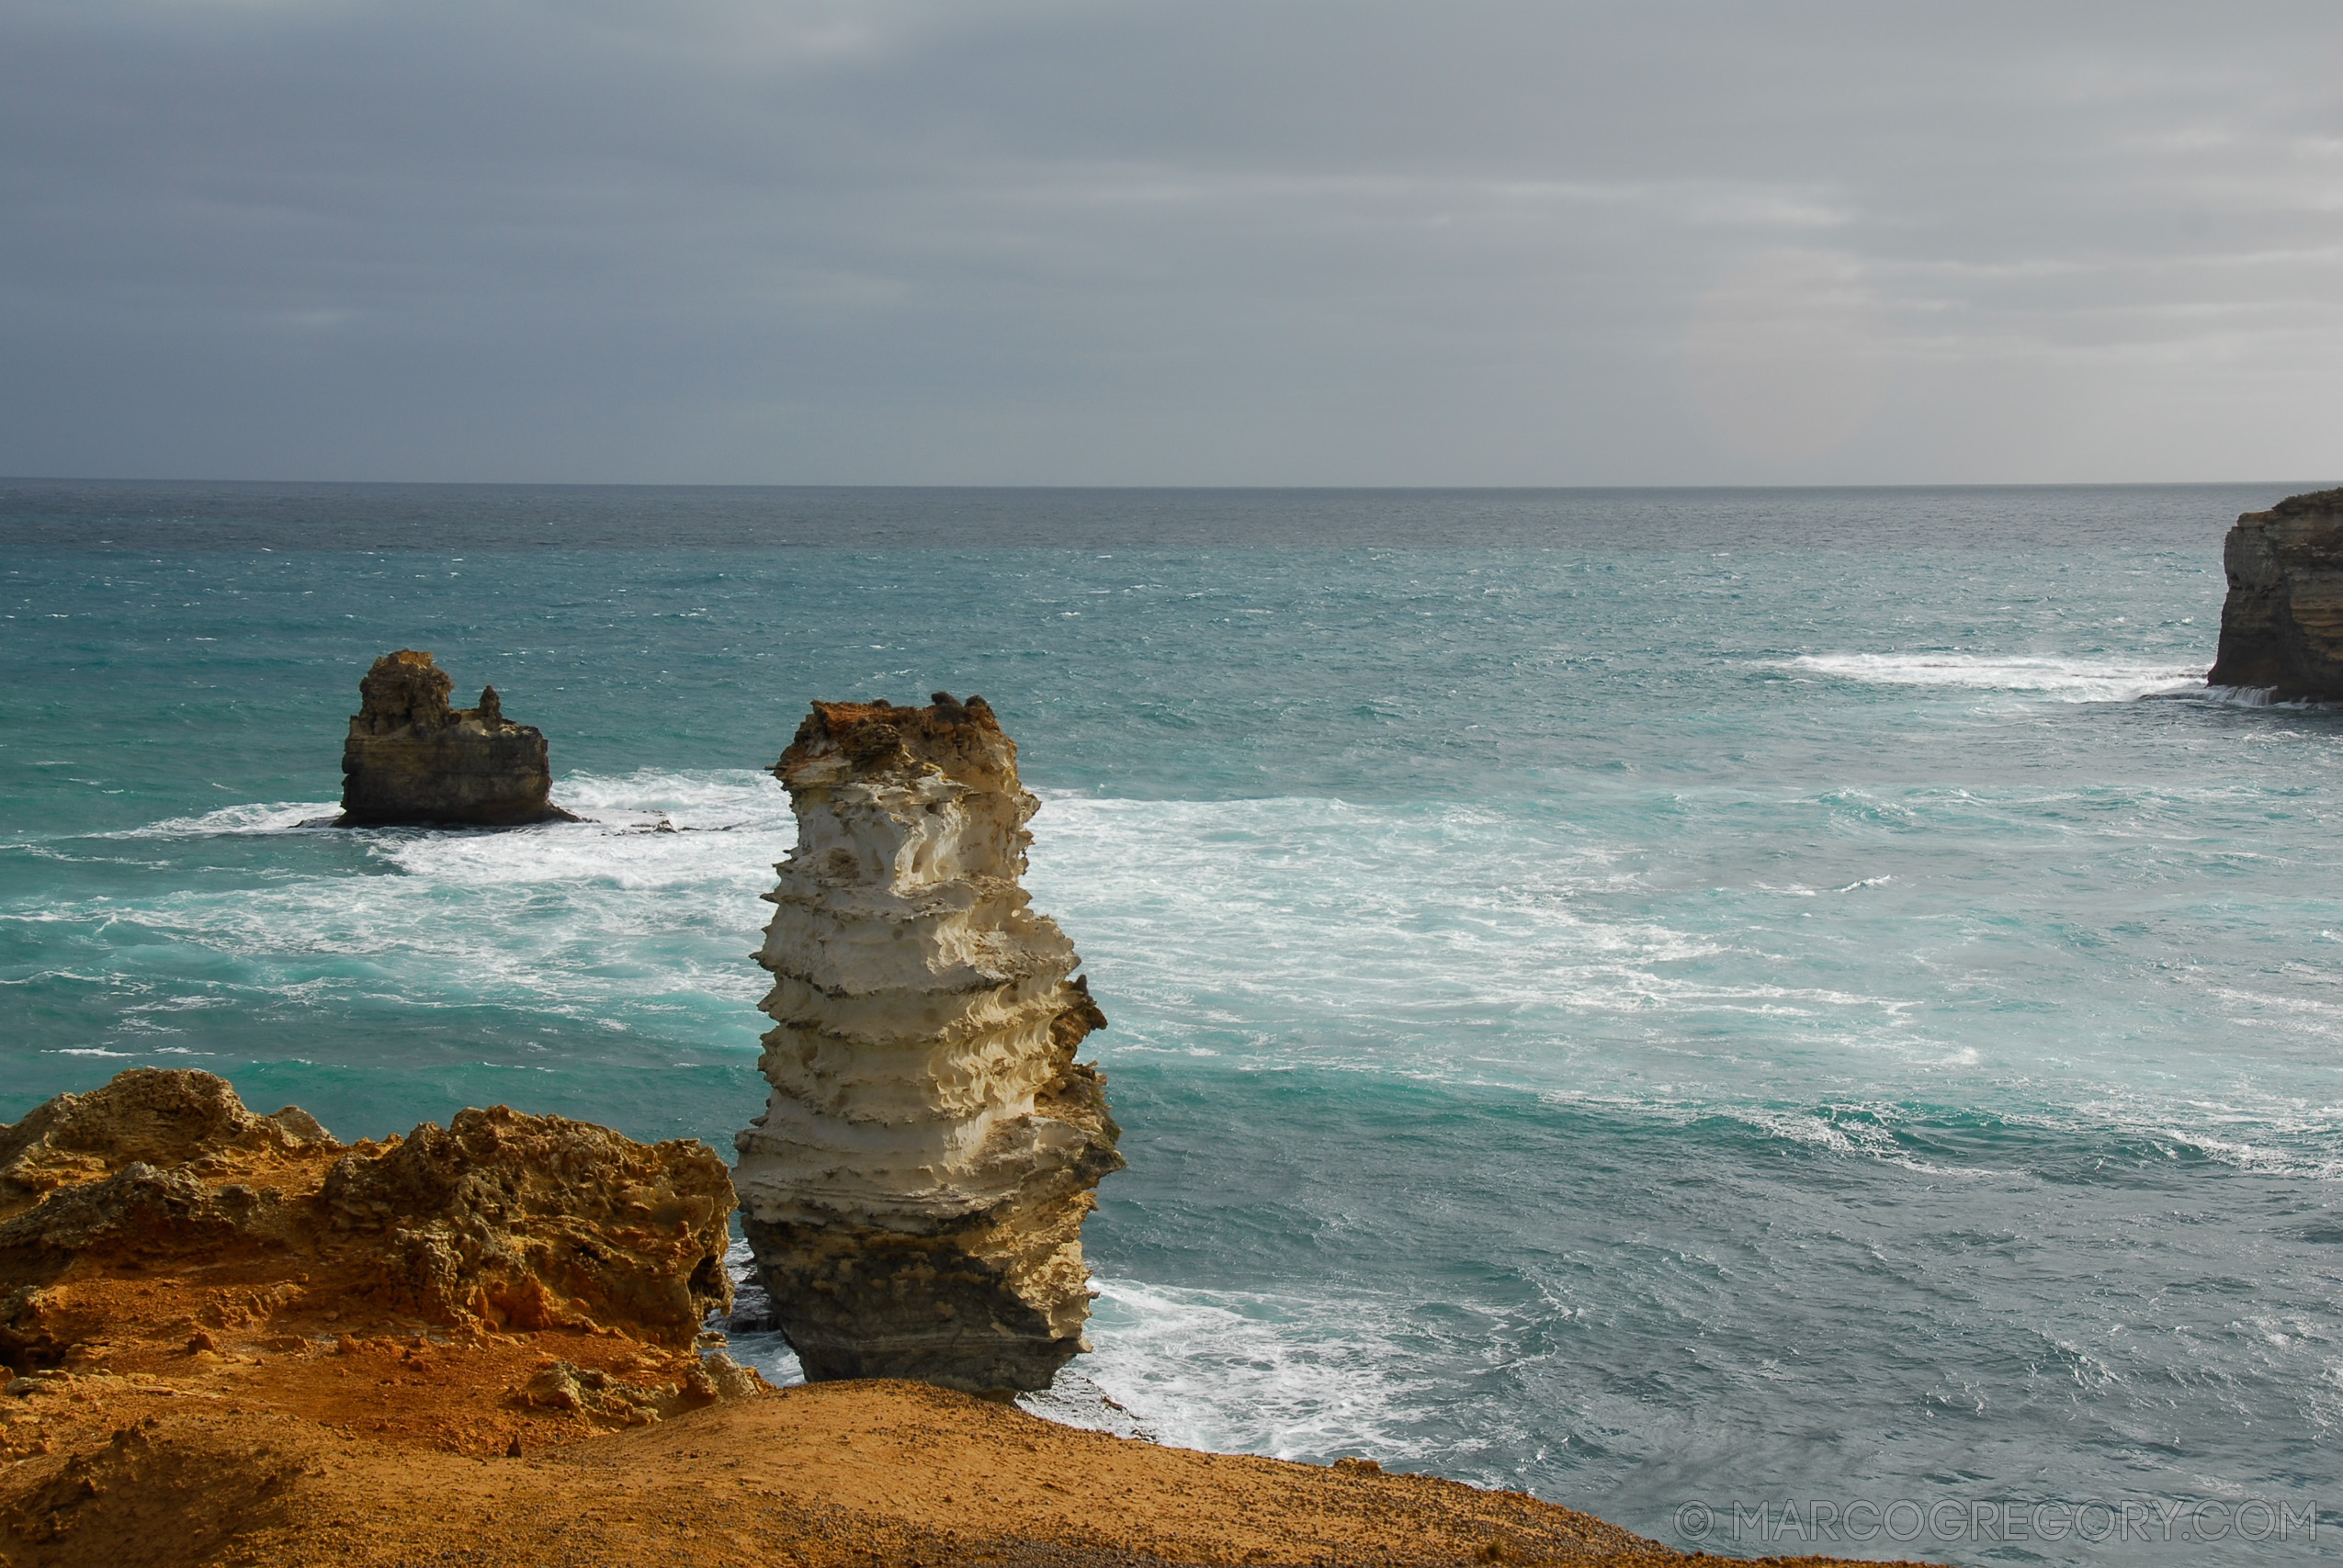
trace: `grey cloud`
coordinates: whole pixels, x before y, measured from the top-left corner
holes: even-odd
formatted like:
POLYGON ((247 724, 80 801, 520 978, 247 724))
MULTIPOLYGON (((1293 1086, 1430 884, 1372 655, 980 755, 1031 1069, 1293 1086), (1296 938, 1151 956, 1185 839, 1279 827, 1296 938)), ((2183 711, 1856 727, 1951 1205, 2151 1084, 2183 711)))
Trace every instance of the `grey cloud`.
POLYGON ((19 1, 0 17, 0 470, 19 473, 816 482, 1550 483, 2313 478, 2333 463, 2343 276, 2343 28, 2323 6, 2178 6, 1226 4, 597 4, 19 1))

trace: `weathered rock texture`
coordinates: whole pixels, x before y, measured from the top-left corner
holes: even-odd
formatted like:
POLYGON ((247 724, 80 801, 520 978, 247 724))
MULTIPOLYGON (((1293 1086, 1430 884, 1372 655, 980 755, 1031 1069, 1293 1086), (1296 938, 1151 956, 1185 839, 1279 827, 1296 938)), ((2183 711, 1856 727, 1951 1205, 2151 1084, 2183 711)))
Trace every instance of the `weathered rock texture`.
POLYGON ((406 1137, 344 1146, 297 1108, 255 1117, 220 1077, 196 1071, 134 1070, 87 1094, 61 1096, 0 1133, 0 1359, 18 1369, 54 1365, 119 1332, 122 1281, 138 1280, 150 1316, 159 1290, 187 1304, 189 1329, 333 1321, 342 1334, 366 1325, 430 1325, 477 1334, 557 1329, 617 1332, 642 1344, 688 1349, 709 1311, 730 1307, 731 1286, 722 1264, 734 1202, 724 1163, 696 1142, 641 1145, 598 1126, 497 1109, 459 1111, 446 1129, 426 1122, 406 1137))
POLYGON ((484 688, 477 708, 452 711, 447 703, 453 682, 425 651, 402 649, 378 659, 361 682, 362 710, 352 717, 344 754, 345 788, 340 826, 437 825, 504 827, 576 818, 551 804, 548 742, 538 729, 504 719, 494 687, 484 688))
POLYGON ((2277 700, 2343 701, 2343 489, 2292 496, 2267 512, 2243 513, 2226 536, 2224 554, 2227 585, 2216 663, 2207 680, 2213 685, 2270 689, 2277 700))
POLYGON ((1073 1060, 1081 1039, 1107 1021, 1074 973, 1081 960, 1055 922, 1031 911, 1020 882, 1036 801, 1018 783, 1014 748, 982 699, 937 694, 929 708, 817 702, 775 771, 791 791, 798 840, 769 899, 777 907, 758 960, 775 978, 761 1007, 775 1021, 760 1064, 773 1089, 766 1111, 739 1136, 736 1178, 748 1236, 780 1325, 811 1380, 896 1376, 983 1393, 1041 1388, 1081 1348, 1090 1297, 1079 1232, 1099 1179, 1122 1166, 1099 1072, 1073 1060))

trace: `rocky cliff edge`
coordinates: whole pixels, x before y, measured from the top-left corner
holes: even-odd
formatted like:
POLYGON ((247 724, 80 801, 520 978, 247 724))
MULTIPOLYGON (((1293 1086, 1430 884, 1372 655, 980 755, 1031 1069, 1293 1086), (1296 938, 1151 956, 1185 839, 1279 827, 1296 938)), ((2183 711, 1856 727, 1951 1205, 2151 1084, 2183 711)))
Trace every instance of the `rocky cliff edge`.
POLYGON ((2210 685, 2269 690, 2275 700, 2343 701, 2343 488, 2291 496, 2267 511, 2241 514, 2225 537, 2223 558, 2227 584, 2215 665, 2207 678, 2210 685))
POLYGON ((1581 1514, 1533 1499, 1344 1461, 1330 1468, 1181 1450, 1058 1426, 968 1394, 902 1382, 838 1382, 777 1391, 691 1343, 698 1314, 725 1301, 720 1258, 730 1202, 721 1164, 696 1144, 639 1145, 590 1124, 492 1109, 401 1137, 344 1145, 297 1109, 254 1115, 217 1077, 143 1070, 40 1107, 0 1137, 0 1568, 410 1568, 421 1562, 477 1568, 769 1568, 979 1563, 1078 1568, 1172 1563, 1684 1563, 1681 1554, 1581 1514))
POLYGON ((639 1144, 598 1126, 498 1108, 459 1111, 445 1128, 426 1123, 405 1136, 345 1145, 298 1108, 255 1115, 222 1079, 203 1072, 129 1071, 91 1093, 60 1096, 0 1132, 0 1359, 14 1375, 68 1373, 97 1366, 185 1370, 187 1357, 211 1357, 224 1368, 260 1346, 278 1359, 255 1364, 287 1371, 325 1355, 363 1358, 383 1348, 409 1361, 458 1346, 484 1353, 477 1367, 524 1386, 539 1372, 533 1351, 559 1344, 558 1361, 603 1371, 614 1346, 685 1388, 707 1382, 693 1348, 708 1314, 729 1309, 732 1286, 723 1265, 734 1201, 724 1164, 698 1143, 639 1144))

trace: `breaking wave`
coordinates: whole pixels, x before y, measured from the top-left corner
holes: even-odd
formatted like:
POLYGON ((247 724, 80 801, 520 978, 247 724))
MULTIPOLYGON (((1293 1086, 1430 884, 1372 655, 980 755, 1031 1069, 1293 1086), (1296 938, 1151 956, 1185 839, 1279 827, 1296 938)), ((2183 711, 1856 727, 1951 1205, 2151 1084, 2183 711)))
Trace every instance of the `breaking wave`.
POLYGON ((2123 660, 1998 656, 1932 652, 1909 654, 1831 654, 1799 656, 1782 667, 1814 674, 1873 684, 2032 694, 2055 700, 2077 703, 2120 702, 2206 691, 2202 669, 2123 660))

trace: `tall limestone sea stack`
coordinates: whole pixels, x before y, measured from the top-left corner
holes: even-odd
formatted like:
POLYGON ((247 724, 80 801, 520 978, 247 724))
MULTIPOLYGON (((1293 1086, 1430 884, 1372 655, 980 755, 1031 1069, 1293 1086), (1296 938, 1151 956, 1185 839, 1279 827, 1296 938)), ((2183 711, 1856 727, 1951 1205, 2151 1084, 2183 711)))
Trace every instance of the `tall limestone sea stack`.
POLYGON ((2343 701, 2343 488, 2292 496, 2268 511, 2242 514, 2227 535, 2223 556, 2227 583, 2216 662, 2208 678, 2209 685, 2269 689, 2277 700, 2343 701))
POLYGON ((777 907, 757 960, 774 975, 761 1067, 773 1088, 765 1112, 739 1136, 735 1178, 747 1235, 781 1326, 811 1380, 898 1376, 988 1394, 1042 1388, 1081 1348, 1090 1297, 1079 1232, 1099 1179, 1123 1167, 1099 1072, 1073 1059, 1081 1040, 1107 1021, 1074 973, 1081 960, 1054 921, 1031 911, 1020 884, 1036 801, 1018 782, 1015 748, 982 699, 937 694, 928 708, 816 702, 775 770, 791 792, 798 839, 769 898, 777 907))
POLYGON ((361 682, 362 710, 351 718, 344 755, 344 811, 336 825, 345 827, 408 825, 508 827, 577 818, 551 804, 549 746, 540 730, 504 719, 494 687, 484 688, 478 708, 451 711, 447 700, 453 682, 425 650, 400 649, 377 660, 361 682))

